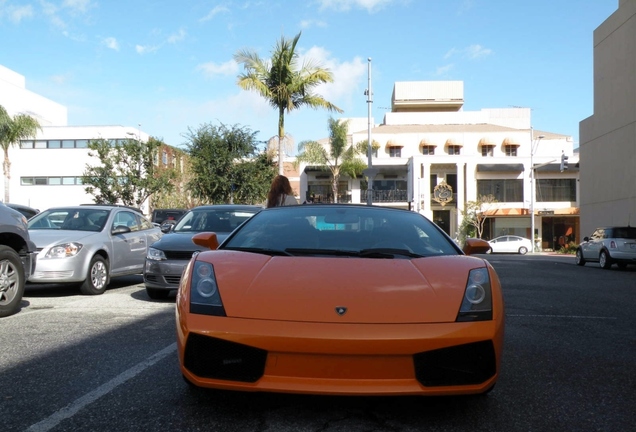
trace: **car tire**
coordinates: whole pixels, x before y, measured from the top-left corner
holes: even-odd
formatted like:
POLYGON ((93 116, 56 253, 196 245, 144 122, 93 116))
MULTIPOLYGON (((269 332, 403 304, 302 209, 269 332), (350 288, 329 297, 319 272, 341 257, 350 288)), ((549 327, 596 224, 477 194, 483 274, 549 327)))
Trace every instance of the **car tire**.
POLYGON ((86 280, 81 284, 80 289, 81 293, 87 295, 99 295, 104 293, 109 283, 109 274, 108 261, 100 255, 95 255, 91 260, 88 271, 86 280))
POLYGON ((150 288, 146 287, 146 292, 149 298, 155 300, 163 300, 167 298, 170 292, 170 290, 162 289, 158 289, 150 288))
POLYGON ((528 249, 527 248, 522 246, 522 247, 519 248, 518 253, 522 255, 525 255, 528 251, 528 249))
POLYGON ((583 256, 581 248, 576 250, 575 261, 576 265, 583 266, 587 263, 583 257, 583 256))
POLYGON ((599 265, 604 269, 610 269, 612 265, 611 259, 607 251, 603 250, 600 254, 599 259, 599 265))
POLYGON ((14 250, 7 246, 0 245, 0 317, 5 317, 15 313, 19 310, 25 287, 25 280, 24 269, 20 257, 14 250))

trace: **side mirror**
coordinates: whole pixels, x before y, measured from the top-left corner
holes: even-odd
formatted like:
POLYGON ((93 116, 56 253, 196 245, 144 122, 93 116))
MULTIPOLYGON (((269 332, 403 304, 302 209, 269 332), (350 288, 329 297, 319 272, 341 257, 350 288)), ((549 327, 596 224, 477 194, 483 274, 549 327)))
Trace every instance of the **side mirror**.
POLYGON ((160 230, 164 233, 167 233, 171 231, 174 225, 170 224, 165 224, 160 226, 160 230))
POLYGON ((202 233, 195 234, 192 238, 193 243, 199 246, 205 247, 211 250, 216 250, 219 245, 218 239, 216 233, 212 232, 200 232, 202 233))
POLYGON ((118 225, 114 227, 111 232, 114 235, 121 234, 131 232, 131 231, 130 227, 123 225, 118 225))
POLYGON ((464 244, 463 251, 466 255, 483 254, 487 253, 490 249, 490 244, 486 241, 482 239, 468 238, 464 244))

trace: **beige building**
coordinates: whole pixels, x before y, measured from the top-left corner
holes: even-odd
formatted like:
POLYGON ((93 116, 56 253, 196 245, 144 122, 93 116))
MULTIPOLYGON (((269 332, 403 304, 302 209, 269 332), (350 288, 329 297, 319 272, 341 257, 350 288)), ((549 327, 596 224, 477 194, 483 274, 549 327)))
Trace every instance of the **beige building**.
POLYGON ((618 9, 595 30, 593 35, 594 51, 594 114, 580 123, 581 207, 581 227, 583 236, 590 235, 595 228, 600 226, 623 225, 636 226, 636 0, 620 0, 618 9))
MULTIPOLYGON (((552 132, 534 130, 531 126, 531 110, 527 108, 484 109, 477 111, 464 111, 463 81, 395 82, 391 103, 392 109, 385 116, 382 123, 371 128, 372 140, 381 145, 372 158, 372 166, 379 171, 373 181, 372 200, 374 204, 411 209, 421 213, 434 221, 453 237, 457 235, 462 222, 462 213, 468 202, 478 201, 480 196, 494 195, 496 202, 482 208, 489 216, 486 222, 484 239, 507 234, 519 235, 529 238, 533 224, 540 249, 559 249, 564 243, 579 241, 578 170, 572 137, 552 132), (560 169, 562 155, 568 158, 567 170, 560 169), (534 186, 530 174, 533 165, 536 169, 534 186)), ((300 174, 301 197, 313 195, 322 201, 331 201, 330 174, 309 165, 300 174)), ((367 179, 340 177, 339 202, 366 203, 368 191, 367 179)), ((350 119, 350 139, 353 144, 368 140, 368 119, 350 119)))

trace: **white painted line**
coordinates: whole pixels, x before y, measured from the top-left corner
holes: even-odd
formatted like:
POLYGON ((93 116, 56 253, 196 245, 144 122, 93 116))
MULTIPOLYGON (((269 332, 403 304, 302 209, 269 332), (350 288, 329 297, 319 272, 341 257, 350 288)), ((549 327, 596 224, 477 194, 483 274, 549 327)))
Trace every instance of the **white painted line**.
POLYGON ((560 318, 583 319, 597 319, 616 320, 618 317, 611 317, 589 316, 563 315, 556 315, 526 314, 528 315, 522 314, 506 314, 506 317, 530 317, 553 318, 560 318))
POLYGON ((173 343, 150 357, 127 370, 108 382, 79 398, 70 404, 54 413, 47 418, 29 427, 26 431, 43 432, 51 430, 64 420, 71 417, 85 407, 111 391, 128 380, 136 376, 149 367, 153 365, 175 351, 176 351, 176 343, 173 343))

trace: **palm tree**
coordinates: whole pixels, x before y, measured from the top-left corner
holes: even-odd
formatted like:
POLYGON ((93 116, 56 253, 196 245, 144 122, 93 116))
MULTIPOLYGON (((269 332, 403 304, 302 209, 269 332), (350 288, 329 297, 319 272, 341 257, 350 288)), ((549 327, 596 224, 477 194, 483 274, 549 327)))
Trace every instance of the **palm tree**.
POLYGON ((10 176, 10 169, 11 165, 8 153, 10 147, 19 144, 20 140, 35 137, 37 132, 41 127, 38 121, 34 118, 25 114, 17 114, 12 118, 8 113, 4 107, 0 104, 0 146, 4 152, 3 170, 4 178, 4 202, 10 202, 9 188, 10 176))
POLYGON ((299 67, 296 46, 302 32, 299 32, 291 41, 283 36, 277 43, 273 51, 270 59, 263 59, 255 52, 248 50, 240 50, 234 55, 234 59, 244 67, 244 72, 238 76, 237 84, 244 90, 252 90, 257 92, 278 110, 279 117, 278 126, 278 156, 279 174, 283 174, 283 142, 290 139, 285 135, 284 122, 285 111, 290 112, 304 106, 308 106, 315 109, 322 108, 341 113, 341 109, 326 100, 322 96, 312 93, 313 88, 324 83, 333 82, 333 76, 328 69, 323 68, 311 61, 306 61, 299 67))
POLYGON ((338 183, 341 174, 346 174, 353 178, 360 174, 368 165, 357 156, 361 153, 356 146, 348 144, 347 136, 349 121, 337 120, 330 118, 328 122, 329 130, 329 146, 325 146, 316 141, 304 141, 299 144, 299 153, 296 158, 296 165, 302 162, 319 165, 322 169, 331 171, 332 176, 331 185, 334 202, 338 203, 338 183))

